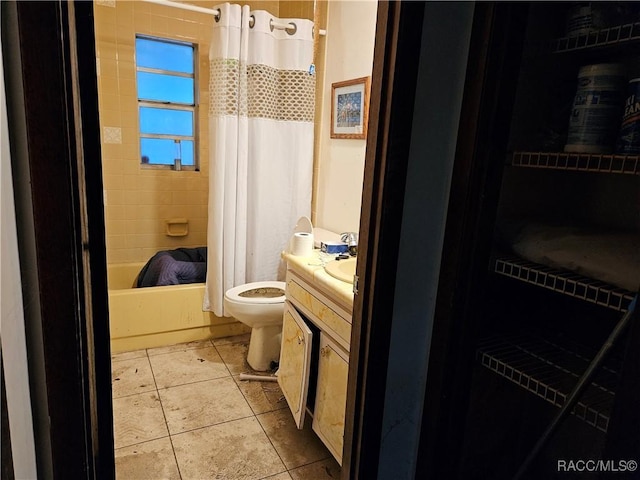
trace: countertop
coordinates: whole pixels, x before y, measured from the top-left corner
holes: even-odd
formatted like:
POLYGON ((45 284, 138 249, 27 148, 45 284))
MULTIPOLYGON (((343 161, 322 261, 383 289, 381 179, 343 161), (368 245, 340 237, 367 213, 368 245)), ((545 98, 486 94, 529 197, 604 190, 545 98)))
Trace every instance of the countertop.
POLYGON ((352 284, 334 278, 325 271, 324 267, 329 261, 334 261, 335 255, 325 254, 316 248, 309 257, 295 256, 288 253, 283 253, 283 257, 287 263, 288 268, 326 294, 332 298, 350 312, 353 310, 353 301, 354 297, 352 284))

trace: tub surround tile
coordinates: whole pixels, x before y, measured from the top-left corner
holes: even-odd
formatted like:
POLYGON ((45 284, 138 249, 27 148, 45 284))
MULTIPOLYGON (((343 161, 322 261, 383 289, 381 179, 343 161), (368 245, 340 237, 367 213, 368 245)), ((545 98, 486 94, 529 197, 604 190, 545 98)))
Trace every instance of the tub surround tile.
POLYGON ((194 479, 214 478, 239 480, 260 479, 285 472, 287 470, 254 416, 176 435, 172 439, 175 453, 183 480, 194 479))
POLYGON ((159 392, 169 431, 172 435, 200 428, 251 416, 254 414, 233 379, 228 377, 219 379, 183 385, 161 390, 159 392))
POLYGON ((289 409, 282 409, 256 416, 287 468, 292 469, 330 457, 330 453, 311 429, 310 422, 305 422, 304 430, 298 430, 289 409))
POLYGON ((181 479, 169 437, 159 439, 115 450, 115 457, 116 475, 118 479, 126 480, 129 479, 154 479, 179 480, 181 479))
POLYGON ((158 393, 143 393, 139 394, 113 399, 114 431, 114 442, 115 448, 124 447, 168 436, 168 432, 158 393))
POLYGON ((293 480, 335 480, 340 479, 341 472, 341 468, 334 458, 328 458, 328 459, 317 462, 294 469, 289 472, 293 480))
POLYGON ((105 126, 103 129, 103 142, 113 144, 122 144, 122 129, 118 127, 109 127, 105 126))
POLYGON ((116 353, 111 356, 112 361, 128 360, 136 358, 146 357, 148 352, 144 349, 139 350, 129 351, 124 352, 116 353))
POLYGON ((112 361, 112 392, 113 398, 118 398, 123 396, 142 393, 157 390, 148 358, 146 356, 127 360, 112 361))
POLYGON ((248 345, 244 344, 230 344, 226 345, 215 346, 225 364, 233 376, 242 373, 252 373, 254 372, 246 361, 248 349, 248 345))
POLYGON ((154 355, 149 357, 156 382, 158 389, 224 377, 230 375, 224 363, 214 347, 207 347, 180 351, 159 355, 154 355))
POLYGON ((203 341, 195 341, 173 345, 166 346, 147 349, 148 355, 151 356, 182 351, 197 349, 202 348, 207 348, 211 347, 211 343, 208 339, 203 341))
POLYGON ((256 415, 269 412, 287 407, 286 400, 277 382, 272 382, 250 381, 240 380, 239 376, 233 376, 234 379, 251 408, 256 415))

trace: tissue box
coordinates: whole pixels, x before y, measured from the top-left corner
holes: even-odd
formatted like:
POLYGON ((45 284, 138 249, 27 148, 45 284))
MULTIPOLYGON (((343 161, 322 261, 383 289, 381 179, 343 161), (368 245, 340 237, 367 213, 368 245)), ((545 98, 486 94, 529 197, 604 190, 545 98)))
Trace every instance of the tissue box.
POLYGON ((344 242, 321 242, 321 251, 325 253, 332 254, 338 254, 348 252, 348 244, 344 242))

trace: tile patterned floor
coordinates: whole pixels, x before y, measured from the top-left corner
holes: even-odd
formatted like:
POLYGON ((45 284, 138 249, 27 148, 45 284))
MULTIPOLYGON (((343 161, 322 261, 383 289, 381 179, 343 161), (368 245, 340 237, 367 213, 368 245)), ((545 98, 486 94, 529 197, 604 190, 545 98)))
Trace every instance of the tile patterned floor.
POLYGON ((216 479, 221 480, 328 480, 340 478, 340 467, 312 430, 309 422, 302 431, 297 429, 278 385, 272 382, 239 381, 239 373, 252 371, 245 360, 249 335, 234 337, 117 354, 112 357, 112 371, 116 472, 117 480, 169 479, 184 480, 216 479))

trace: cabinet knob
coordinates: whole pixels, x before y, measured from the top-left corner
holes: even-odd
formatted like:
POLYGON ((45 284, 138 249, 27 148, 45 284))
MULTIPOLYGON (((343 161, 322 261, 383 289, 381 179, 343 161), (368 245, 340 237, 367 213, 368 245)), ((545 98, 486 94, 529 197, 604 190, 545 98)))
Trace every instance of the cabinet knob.
POLYGON ((324 347, 320 349, 320 353, 322 357, 324 357, 328 356, 330 351, 329 348, 325 347, 324 347))

